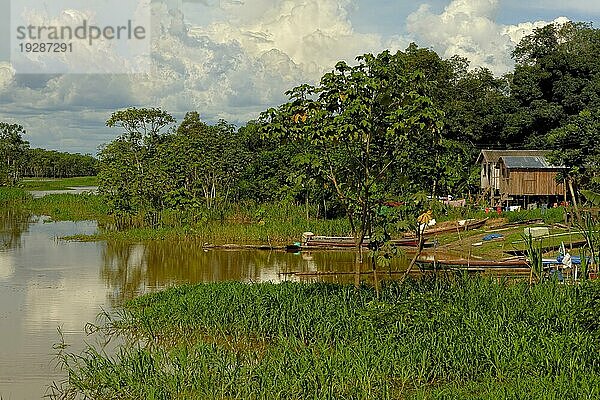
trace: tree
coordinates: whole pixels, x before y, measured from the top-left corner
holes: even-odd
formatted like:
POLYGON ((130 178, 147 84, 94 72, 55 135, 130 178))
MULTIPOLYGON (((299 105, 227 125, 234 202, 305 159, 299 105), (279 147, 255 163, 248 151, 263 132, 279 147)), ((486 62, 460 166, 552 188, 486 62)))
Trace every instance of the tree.
POLYGON ((28 159, 24 169, 24 175, 38 178, 41 177, 60 178, 80 176, 95 176, 98 172, 98 160, 94 157, 90 155, 84 155, 77 153, 68 153, 38 148, 28 150, 28 159))
POLYGON ((549 156, 549 160, 557 165, 563 165, 567 168, 558 178, 566 180, 574 203, 576 213, 579 220, 579 212, 577 204, 576 188, 581 187, 585 188, 589 185, 594 177, 600 175, 600 149, 597 145, 600 141, 600 110, 584 110, 576 116, 570 118, 567 124, 552 131, 547 137, 547 143, 555 149, 549 156))
POLYGON ((600 51, 600 30, 591 28, 591 24, 568 22, 564 24, 551 24, 536 30, 520 42, 513 53, 516 63, 515 71, 511 78, 510 90, 517 107, 509 127, 513 134, 526 137, 531 146, 542 147, 547 145, 546 137, 551 131, 566 126, 585 109, 594 110, 600 106, 600 60, 597 55, 600 51))
POLYGON ((16 184, 20 179, 22 175, 23 169, 27 160, 27 152, 30 144, 22 138, 25 133, 24 128, 20 125, 0 122, 0 185, 6 185, 11 186, 16 184))
POLYGON ((426 95, 428 90, 426 79, 420 71, 409 69, 401 52, 393 55, 386 51, 376 56, 369 54, 358 57, 358 65, 350 66, 343 62, 338 63, 333 71, 324 75, 319 86, 302 85, 288 92, 291 101, 275 109, 271 109, 261 115, 263 135, 293 141, 307 141, 314 146, 317 159, 313 164, 320 175, 332 185, 350 223, 356 245, 360 250, 364 239, 372 233, 376 215, 387 195, 392 170, 399 169, 408 174, 417 164, 435 164, 436 155, 429 145, 437 141, 441 131, 443 115, 426 95))
POLYGON ((147 109, 130 108, 113 113, 106 124, 110 127, 120 127, 123 131, 117 139, 102 148, 99 155, 100 166, 99 177, 99 192, 107 196, 113 211, 134 212, 160 209, 164 206, 162 193, 168 180, 160 167, 157 157, 157 152, 160 144, 164 137, 163 130, 176 121, 171 115, 164 111, 156 108, 147 109))
POLYGON ((249 160, 250 156, 244 146, 244 142, 232 125, 222 120, 217 124, 213 126, 208 125, 201 121, 198 112, 189 112, 185 117, 181 124, 173 135, 169 135, 161 147, 161 157, 165 166, 174 197, 180 199, 185 198, 194 199, 203 198, 207 207, 212 208, 220 204, 227 203, 234 194, 242 172, 249 160))

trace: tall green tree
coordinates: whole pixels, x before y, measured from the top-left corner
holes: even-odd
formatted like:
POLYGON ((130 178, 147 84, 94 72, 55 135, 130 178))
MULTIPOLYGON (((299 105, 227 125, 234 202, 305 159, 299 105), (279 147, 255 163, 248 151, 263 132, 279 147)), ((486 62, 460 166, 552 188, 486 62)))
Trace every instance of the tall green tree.
POLYGON ((168 136, 168 140, 161 145, 161 155, 173 192, 173 200, 186 198, 197 200, 202 199, 207 207, 211 208, 226 203, 237 195, 237 187, 240 177, 250 158, 250 154, 245 147, 243 140, 233 126, 222 120, 215 125, 209 125, 201 121, 198 112, 189 112, 186 116, 174 134, 168 136))
POLYGON ((20 125, 0 122, 0 185, 6 185, 11 186, 17 183, 20 179, 22 175, 24 167, 27 161, 29 143, 22 138, 25 133, 24 128, 20 125))
POLYGON ((121 134, 116 140, 104 146, 99 153, 100 170, 99 175, 99 191, 107 197, 113 210, 119 212, 131 212, 160 209, 164 206, 163 191, 168 180, 158 161, 158 151, 160 143, 164 140, 165 131, 167 127, 175 122, 174 118, 165 111, 155 108, 131 108, 113 113, 106 123, 108 127, 116 127, 121 129, 121 134))
POLYGON ((388 195, 391 171, 395 169, 404 169, 407 174, 418 164, 427 163, 435 164, 436 154, 431 151, 431 144, 437 141, 441 131, 443 115, 427 95, 427 82, 422 73, 408 68, 401 52, 394 55, 384 52, 376 56, 368 54, 357 58, 359 64, 352 66, 340 61, 333 71, 324 75, 319 86, 302 85, 288 92, 291 101, 276 109, 269 110, 262 115, 263 133, 268 136, 294 141, 307 141, 314 146, 316 159, 314 165, 319 174, 332 185, 350 223, 357 247, 361 247, 365 237, 372 233, 374 220, 383 201, 388 195))
POLYGON ((566 179, 578 215, 577 204, 578 199, 576 194, 577 188, 588 188, 593 185, 594 178, 600 176, 600 141, 600 109, 585 110, 570 118, 567 124, 553 130, 546 138, 548 144, 554 148, 549 157, 550 161, 558 165, 564 165, 566 168, 559 178, 566 179))
POLYGON ((547 145, 546 136, 552 131, 568 124, 584 110, 594 110, 600 108, 600 60, 598 56, 600 49, 600 30, 592 28, 590 24, 569 22, 564 24, 552 24, 536 29, 534 33, 524 38, 516 48, 513 54, 516 64, 510 87, 512 97, 516 103, 517 107, 508 127, 514 134, 526 137, 531 146, 543 147, 547 145))

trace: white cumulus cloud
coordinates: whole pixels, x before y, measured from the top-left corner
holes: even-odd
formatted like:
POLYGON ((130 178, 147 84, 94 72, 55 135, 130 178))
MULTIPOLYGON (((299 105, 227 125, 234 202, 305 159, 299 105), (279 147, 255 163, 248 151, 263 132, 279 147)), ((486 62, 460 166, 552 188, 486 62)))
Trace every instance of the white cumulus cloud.
MULTIPOLYGON (((429 5, 424 4, 415 12, 409 15, 407 19, 407 28, 420 42, 432 47, 443 57, 448 58, 454 55, 458 55, 467 58, 471 63, 471 67, 484 67, 499 75, 509 72, 514 65, 511 54, 518 42, 535 29, 551 23, 546 21, 526 22, 515 25, 504 25, 495 21, 495 15, 498 10, 499 0, 452 0, 441 13, 434 13, 429 5)), ((551 22, 564 23, 567 19, 562 17, 551 22)))
POLYGON ((191 30, 192 34, 199 37, 205 36, 219 43, 238 43, 250 57, 259 57, 268 52, 276 50, 284 54, 304 72, 315 79, 325 71, 333 68, 336 62, 340 60, 352 61, 359 54, 382 50, 384 46, 381 36, 377 34, 356 32, 349 19, 347 9, 352 4, 346 0, 291 0, 280 2, 274 2, 266 0, 251 0, 244 2, 229 3, 223 6, 226 16, 223 21, 216 21, 206 26, 194 26, 191 30))
POLYGON ((14 81, 15 71, 11 64, 7 62, 0 62, 0 91, 6 88, 14 81))

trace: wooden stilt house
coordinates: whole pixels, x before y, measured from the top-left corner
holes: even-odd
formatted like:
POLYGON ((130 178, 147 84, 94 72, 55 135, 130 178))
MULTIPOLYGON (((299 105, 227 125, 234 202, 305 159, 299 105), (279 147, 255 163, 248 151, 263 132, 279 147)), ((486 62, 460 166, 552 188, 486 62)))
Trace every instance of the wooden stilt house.
POLYGON ((477 161, 481 166, 481 189, 482 195, 488 198, 490 206, 519 205, 526 207, 532 202, 549 204, 563 201, 565 194, 565 183, 557 180, 558 174, 564 167, 550 164, 546 158, 549 151, 545 150, 482 150, 477 161))

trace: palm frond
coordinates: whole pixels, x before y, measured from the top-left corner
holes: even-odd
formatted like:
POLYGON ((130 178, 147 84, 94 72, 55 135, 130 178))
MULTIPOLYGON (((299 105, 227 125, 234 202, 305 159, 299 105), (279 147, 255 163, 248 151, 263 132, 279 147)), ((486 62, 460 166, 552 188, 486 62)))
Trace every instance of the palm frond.
POLYGON ((588 202, 589 201, 592 205, 596 206, 600 206, 600 193, 595 192, 588 190, 582 190, 581 192, 588 202))

